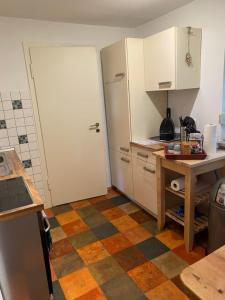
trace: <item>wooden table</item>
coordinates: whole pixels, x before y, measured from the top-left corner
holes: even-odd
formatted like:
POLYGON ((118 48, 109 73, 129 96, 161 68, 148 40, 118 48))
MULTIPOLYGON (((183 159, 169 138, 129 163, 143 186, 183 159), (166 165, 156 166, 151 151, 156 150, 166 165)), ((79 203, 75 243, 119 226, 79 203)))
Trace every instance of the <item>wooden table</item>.
POLYGON ((195 190, 196 176, 212 171, 223 168, 225 168, 225 151, 220 150, 216 154, 208 156, 205 160, 171 160, 165 159, 164 150, 156 152, 152 153, 157 157, 156 164, 157 186, 158 221, 158 227, 161 231, 165 224, 166 213, 166 201, 165 196, 168 189, 172 192, 178 196, 182 196, 184 200, 184 218, 183 222, 178 220, 176 220, 184 226, 184 234, 185 246, 187 251, 191 251, 193 247, 195 225, 194 227, 195 190), (170 170, 180 174, 185 177, 185 191, 183 194, 174 192, 167 187, 166 188, 165 175, 165 170, 170 170))
POLYGON ((192 291, 201 299, 206 300, 225 300, 225 246, 224 246, 199 261, 188 267, 183 270, 181 274, 181 278, 184 284, 192 291))

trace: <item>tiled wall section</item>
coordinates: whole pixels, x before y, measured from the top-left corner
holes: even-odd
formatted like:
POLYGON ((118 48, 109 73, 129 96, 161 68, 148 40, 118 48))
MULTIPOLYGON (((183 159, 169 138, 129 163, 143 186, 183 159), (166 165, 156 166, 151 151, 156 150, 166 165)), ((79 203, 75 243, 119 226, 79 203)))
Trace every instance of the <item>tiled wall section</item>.
POLYGON ((40 193, 44 201, 44 195, 43 182, 41 174, 40 153, 39 153, 37 137, 33 113, 32 104, 31 98, 29 92, 23 91, 16 91, 12 92, 0 92, 0 149, 6 149, 4 148, 14 147, 19 156, 22 161, 25 168, 31 179, 40 193))

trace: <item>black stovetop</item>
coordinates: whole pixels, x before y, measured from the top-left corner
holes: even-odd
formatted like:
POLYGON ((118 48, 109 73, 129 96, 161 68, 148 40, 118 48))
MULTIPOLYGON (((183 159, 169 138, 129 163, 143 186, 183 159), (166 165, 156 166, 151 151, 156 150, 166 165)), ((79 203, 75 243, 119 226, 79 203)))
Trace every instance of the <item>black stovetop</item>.
POLYGON ((174 139, 170 140, 160 140, 160 136, 158 136, 150 137, 151 140, 162 142, 168 142, 179 141, 180 139, 180 133, 175 133, 175 135, 174 139))
POLYGON ((33 203, 32 199, 29 193, 22 177, 15 177, 17 178, 12 178, 4 180, 0 180, 0 212, 2 212, 13 209, 28 205, 33 203))

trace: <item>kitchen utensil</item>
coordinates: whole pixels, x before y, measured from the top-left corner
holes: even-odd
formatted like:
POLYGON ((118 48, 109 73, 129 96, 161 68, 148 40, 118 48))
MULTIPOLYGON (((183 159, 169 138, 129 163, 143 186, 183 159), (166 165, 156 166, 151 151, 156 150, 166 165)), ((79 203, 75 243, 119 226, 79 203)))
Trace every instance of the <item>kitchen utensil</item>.
POLYGON ((167 108, 167 114, 166 119, 165 117, 161 123, 160 128, 160 140, 167 140, 165 141, 173 140, 175 135, 175 131, 173 119, 172 121, 171 116, 171 109, 169 108, 167 108))

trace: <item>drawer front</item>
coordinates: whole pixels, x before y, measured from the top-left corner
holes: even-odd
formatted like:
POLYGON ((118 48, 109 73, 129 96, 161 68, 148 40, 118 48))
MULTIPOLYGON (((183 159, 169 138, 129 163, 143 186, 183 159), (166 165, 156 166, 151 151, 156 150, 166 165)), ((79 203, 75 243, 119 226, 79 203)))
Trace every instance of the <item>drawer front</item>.
POLYGON ((111 170, 112 182, 113 186, 117 187, 120 191, 127 195, 128 197, 133 198, 133 187, 132 166, 132 159, 131 155, 119 152, 112 150, 110 150, 110 158, 111 170))
POLYGON ((156 182, 155 165, 147 162, 147 163, 143 160, 137 158, 135 159, 134 157, 133 162, 133 172, 134 194, 134 198, 137 202, 155 215, 157 215, 157 189, 156 182))
POLYGON ((151 164, 156 165, 156 160, 155 156, 154 156, 152 151, 150 150, 143 149, 139 147, 132 147, 132 155, 135 160, 136 158, 142 160, 147 163, 151 164))

